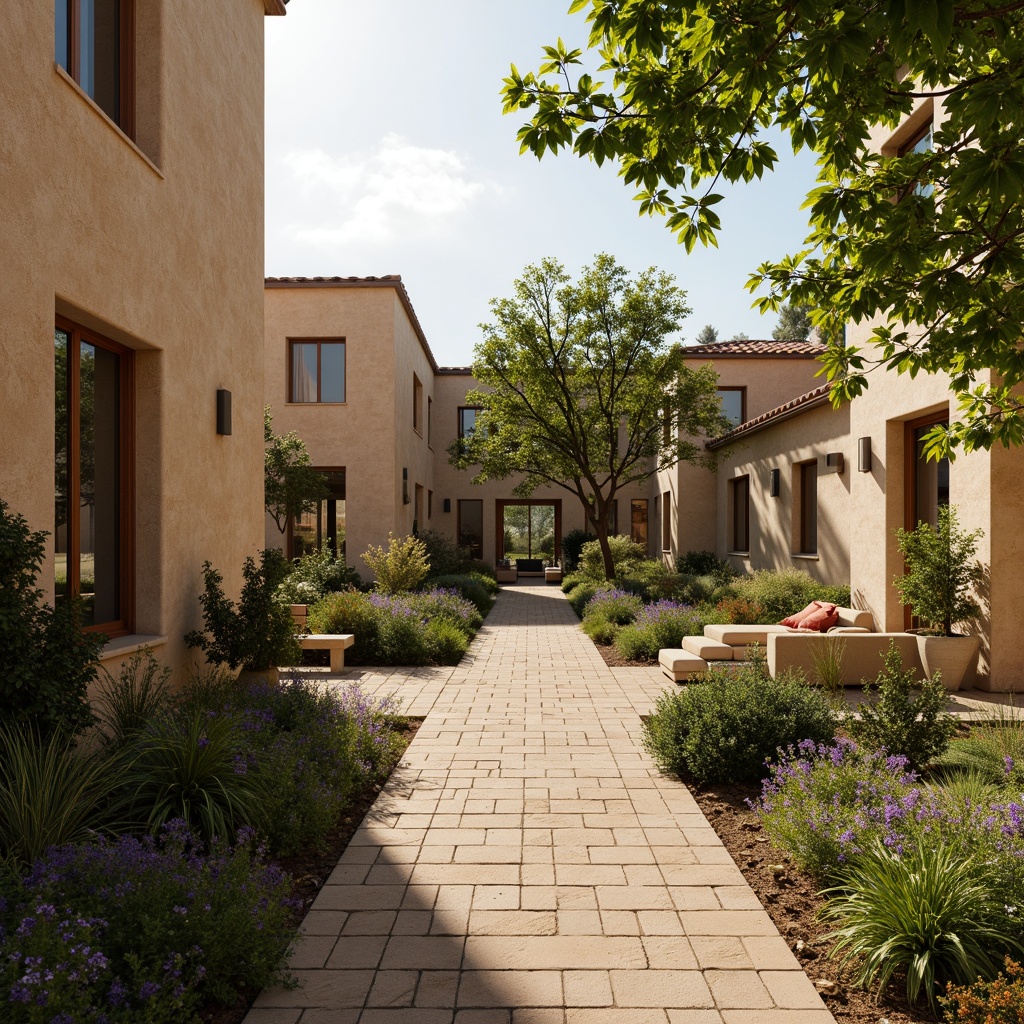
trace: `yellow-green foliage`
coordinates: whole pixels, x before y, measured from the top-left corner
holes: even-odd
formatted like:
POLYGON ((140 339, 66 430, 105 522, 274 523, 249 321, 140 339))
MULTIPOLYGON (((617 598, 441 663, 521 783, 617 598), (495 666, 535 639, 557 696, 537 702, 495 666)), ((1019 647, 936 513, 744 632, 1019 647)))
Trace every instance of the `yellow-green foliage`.
POLYGON ((375 589, 386 594, 394 594, 415 589, 428 575, 430 568, 425 545, 415 537, 398 538, 389 533, 389 544, 386 550, 378 546, 371 546, 361 557, 375 576, 375 589))

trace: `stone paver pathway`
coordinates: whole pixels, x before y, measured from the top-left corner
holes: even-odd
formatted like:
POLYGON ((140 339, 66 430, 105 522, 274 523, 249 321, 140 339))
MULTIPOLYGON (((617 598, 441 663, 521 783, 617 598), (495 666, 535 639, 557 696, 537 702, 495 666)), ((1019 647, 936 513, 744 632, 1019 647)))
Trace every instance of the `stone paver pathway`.
MULTIPOLYGON (((260 994, 245 1024, 830 1024, 832 1017, 684 785, 660 776, 642 749, 640 717, 664 684, 653 671, 609 669, 584 634, 559 589, 541 585, 506 588, 460 667, 403 674, 399 688, 408 712, 427 716, 404 759, 310 909, 292 965, 300 986, 260 994)), ((352 671, 374 690, 394 689, 399 678, 352 671)))

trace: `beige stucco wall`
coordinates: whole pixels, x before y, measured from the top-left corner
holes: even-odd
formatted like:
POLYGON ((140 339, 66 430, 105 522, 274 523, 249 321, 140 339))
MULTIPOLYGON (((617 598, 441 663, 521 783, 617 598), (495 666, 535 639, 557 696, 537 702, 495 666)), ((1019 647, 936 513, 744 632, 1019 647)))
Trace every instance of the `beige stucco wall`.
MULTIPOLYGON (((314 466, 346 469, 346 561, 366 577, 368 571, 360 556, 371 545, 386 545, 389 533, 404 536, 412 532, 416 483, 424 487, 424 516, 426 511, 426 490, 433 490, 433 463, 425 432, 428 398, 433 399, 433 367, 399 296, 396 285, 367 282, 337 282, 305 285, 268 282, 265 292, 266 340, 265 352, 266 400, 272 411, 274 432, 280 434, 295 431, 304 441, 314 466), (346 402, 342 404, 293 404, 288 402, 288 338, 344 338, 346 342, 346 402), (423 430, 413 430, 413 374, 423 385, 423 430), (402 468, 409 469, 409 504, 403 504, 402 468)), ((268 546, 283 546, 283 537, 268 516, 266 525, 268 546)))
MULTIPOLYGON (((168 636, 161 655, 174 664, 186 657, 181 635, 200 622, 200 564, 208 558, 223 569, 229 588, 239 584, 241 560, 261 547, 262 266, 263 258, 263 15, 262 0, 224 0, 193 17, 166 0, 137 0, 137 145, 130 142, 54 63, 54 6, 37 3, 7 5, 0 40, 0 137, 6 142, 0 168, 0 268, 4 283, 4 316, 0 322, 0 434, 5 440, 0 461, 0 494, 37 529, 52 530, 54 514, 54 313, 61 313, 136 350, 136 633, 168 636), (215 392, 220 387, 233 393, 233 436, 221 437, 215 433, 215 392)), ((44 570, 44 583, 52 595, 53 561, 44 570)))
POLYGON ((835 411, 827 404, 811 408, 793 417, 738 437, 720 456, 717 483, 716 551, 727 556, 739 571, 799 569, 828 584, 846 584, 850 580, 851 482, 856 470, 856 452, 852 450, 849 432, 849 405, 835 411), (813 556, 799 553, 799 465, 815 460, 817 464, 817 554, 813 556), (745 475, 750 477, 749 555, 731 554, 728 506, 729 481, 745 475), (826 466, 826 455, 832 453, 844 454, 844 470, 841 475, 826 466), (770 497, 769 476, 773 468, 780 469, 780 496, 770 497))
MULTIPOLYGON (((717 473, 686 463, 681 464, 656 476, 648 487, 652 511, 654 494, 659 494, 659 519, 663 515, 664 493, 671 493, 672 543, 665 560, 671 564, 677 556, 690 550, 717 550, 719 509, 724 513, 724 506, 718 504, 717 473)), ((821 385, 814 377, 821 364, 811 358, 795 357, 760 357, 746 356, 719 356, 712 360, 696 356, 688 363, 694 368, 711 363, 718 375, 720 387, 746 387, 746 417, 749 421, 821 385)), ((651 554, 662 553, 662 545, 659 539, 651 554)), ((660 537, 660 520, 656 525, 660 537)))

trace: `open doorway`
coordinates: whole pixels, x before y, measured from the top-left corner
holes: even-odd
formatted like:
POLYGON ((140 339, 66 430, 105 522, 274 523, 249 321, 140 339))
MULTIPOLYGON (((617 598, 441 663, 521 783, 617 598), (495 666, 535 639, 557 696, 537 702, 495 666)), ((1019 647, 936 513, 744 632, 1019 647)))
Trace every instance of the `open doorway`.
POLYGON ((561 536, 561 500, 540 501, 508 499, 496 501, 497 548, 497 560, 536 559, 558 562, 560 558, 561 536))

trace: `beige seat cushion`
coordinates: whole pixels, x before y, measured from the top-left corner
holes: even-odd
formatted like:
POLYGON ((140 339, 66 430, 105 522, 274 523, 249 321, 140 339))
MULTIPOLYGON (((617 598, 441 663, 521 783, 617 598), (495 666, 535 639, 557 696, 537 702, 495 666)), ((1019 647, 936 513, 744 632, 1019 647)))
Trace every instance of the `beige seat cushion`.
POLYGON ((703 628, 705 637, 733 647, 745 647, 751 644, 757 643, 763 646, 767 645, 767 637, 771 634, 789 632, 788 628, 778 625, 759 624, 747 625, 725 624, 727 625, 707 625, 703 628))
MULTIPOLYGON (((882 656, 887 652, 890 642, 894 642, 901 655, 904 667, 914 669, 918 679, 923 678, 915 636, 905 633, 859 633, 831 634, 844 642, 841 677, 843 685, 859 685, 865 678, 873 681, 883 667, 882 656)), ((770 637, 767 646, 767 661, 770 674, 774 678, 779 672, 789 669, 801 671, 810 682, 818 680, 814 660, 814 652, 823 650, 823 646, 831 637, 826 634, 794 632, 770 637)))
POLYGON ((677 682, 688 679, 697 674, 706 671, 708 666, 705 660, 683 649, 662 649, 659 653, 659 662, 664 673, 677 682))
POLYGON ((718 660, 733 660, 733 647, 702 636, 687 636, 682 639, 683 649, 707 661, 718 660))

